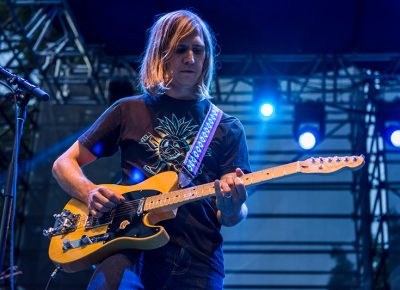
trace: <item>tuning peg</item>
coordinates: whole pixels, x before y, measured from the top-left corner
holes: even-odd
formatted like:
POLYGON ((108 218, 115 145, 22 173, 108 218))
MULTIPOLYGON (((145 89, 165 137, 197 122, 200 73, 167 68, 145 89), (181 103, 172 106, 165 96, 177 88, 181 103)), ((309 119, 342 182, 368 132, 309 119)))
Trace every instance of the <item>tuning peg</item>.
POLYGON ((47 237, 50 237, 54 230, 51 226, 50 228, 46 230, 47 229, 43 230, 43 235, 47 237))
POLYGON ((324 158, 320 157, 319 158, 320 163, 323 163, 323 159, 324 158))
POLYGON ((344 159, 345 162, 348 162, 349 160, 350 159, 346 156, 344 159))
POLYGON ((332 162, 332 158, 329 157, 328 160, 329 164, 330 163, 332 162))
POLYGON ((316 163, 315 158, 311 158, 311 161, 314 165, 316 163))
POLYGON ((336 157, 336 162, 339 163, 340 162, 340 158, 338 157, 336 157))
POLYGON ((358 160, 359 159, 355 156, 353 156, 353 160, 352 158, 353 162, 354 162, 358 160))

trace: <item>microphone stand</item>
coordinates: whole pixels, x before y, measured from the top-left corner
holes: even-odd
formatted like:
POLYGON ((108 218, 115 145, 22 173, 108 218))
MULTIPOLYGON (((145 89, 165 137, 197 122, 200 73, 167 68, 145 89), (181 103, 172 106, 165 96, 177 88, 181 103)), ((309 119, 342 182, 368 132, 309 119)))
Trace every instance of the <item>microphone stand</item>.
POLYGON ((19 153, 21 136, 22 136, 24 122, 26 118, 26 107, 30 99, 30 94, 23 95, 19 89, 14 94, 16 102, 16 123, 15 138, 11 161, 9 165, 8 173, 4 195, 4 202, 0 230, 0 274, 3 270, 5 255, 5 249, 6 251, 8 233, 10 225, 14 218, 13 213, 14 203, 14 199, 16 199, 17 189, 18 167, 18 157, 19 153))
POLYGON ((23 126, 26 118, 26 107, 31 97, 37 97, 39 100, 48 101, 50 96, 39 87, 20 77, 0 66, 0 77, 6 80, 9 85, 17 87, 12 94, 16 102, 16 115, 15 138, 12 156, 9 166, 4 195, 4 202, 0 228, 0 273, 3 272, 8 233, 10 228, 10 224, 13 225, 14 219, 14 201, 16 198, 17 190, 18 168, 18 158, 20 146, 20 142, 23 130, 23 126))
POLYGON ((12 94, 15 100, 15 135, 14 146, 10 164, 8 169, 8 173, 4 196, 3 214, 1 218, 0 233, 0 273, 4 272, 3 271, 7 242, 8 232, 11 224, 13 228, 14 220, 14 199, 16 201, 18 172, 18 157, 22 133, 26 115, 26 107, 31 97, 35 97, 43 101, 47 101, 50 99, 49 95, 37 86, 22 78, 12 73, 0 66, 0 77, 6 80, 11 86, 14 85, 18 87, 12 94))

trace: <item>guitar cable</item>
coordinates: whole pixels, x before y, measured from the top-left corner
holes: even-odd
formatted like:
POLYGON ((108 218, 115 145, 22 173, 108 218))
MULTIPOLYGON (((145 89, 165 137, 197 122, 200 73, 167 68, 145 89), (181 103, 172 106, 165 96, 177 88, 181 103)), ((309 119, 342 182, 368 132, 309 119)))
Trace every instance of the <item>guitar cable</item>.
POLYGON ((49 290, 48 289, 50 285, 51 281, 55 279, 56 275, 59 271, 60 269, 57 267, 56 267, 51 274, 45 288, 45 290, 49 290))

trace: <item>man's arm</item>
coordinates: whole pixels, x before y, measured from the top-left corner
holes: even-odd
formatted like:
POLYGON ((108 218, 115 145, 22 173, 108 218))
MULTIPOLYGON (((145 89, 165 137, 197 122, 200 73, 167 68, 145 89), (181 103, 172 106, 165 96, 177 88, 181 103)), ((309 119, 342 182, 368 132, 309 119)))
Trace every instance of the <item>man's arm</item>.
POLYGON ((82 201, 87 204, 88 193, 96 187, 90 180, 86 178, 81 169, 84 166, 96 160, 96 157, 87 149, 77 141, 73 145, 56 160, 53 165, 52 172, 59 185, 68 193, 73 197, 82 201))
POLYGON ((230 173, 222 176, 221 180, 216 180, 214 184, 215 186, 217 207, 218 209, 217 213, 217 217, 220 223, 225 226, 233 226, 237 224, 241 221, 246 218, 247 214, 247 207, 245 203, 247 196, 247 192, 245 187, 240 177, 244 175, 241 169, 238 168, 234 173, 230 173))
POLYGON ((79 199, 87 205, 91 214, 100 217, 102 212, 106 212, 110 210, 118 204, 124 199, 121 194, 117 194, 105 187, 100 187, 86 178, 81 168, 97 159, 88 149, 77 141, 54 162, 52 172, 59 185, 68 193, 73 197, 79 199))

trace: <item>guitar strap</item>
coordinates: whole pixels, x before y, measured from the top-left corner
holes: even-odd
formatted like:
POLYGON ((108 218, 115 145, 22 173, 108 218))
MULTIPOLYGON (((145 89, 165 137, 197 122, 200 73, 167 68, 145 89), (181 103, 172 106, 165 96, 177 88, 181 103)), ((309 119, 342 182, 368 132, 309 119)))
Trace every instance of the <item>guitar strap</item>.
POLYGON ((181 172, 179 174, 179 184, 181 188, 187 186, 193 179, 196 176, 204 156, 213 137, 217 127, 222 117, 222 111, 217 107, 213 104, 211 104, 210 108, 205 118, 189 151, 186 156, 181 172))

